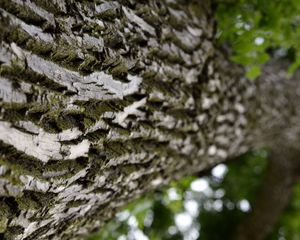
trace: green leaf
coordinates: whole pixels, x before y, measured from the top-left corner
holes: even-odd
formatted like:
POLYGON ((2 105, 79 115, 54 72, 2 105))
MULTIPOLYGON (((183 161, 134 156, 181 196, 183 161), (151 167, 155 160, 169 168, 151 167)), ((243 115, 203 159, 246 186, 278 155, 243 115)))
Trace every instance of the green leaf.
POLYGON ((259 66, 255 65, 253 67, 252 65, 248 71, 247 70, 246 77, 247 77, 252 80, 253 80, 258 77, 261 73, 261 70, 259 66))

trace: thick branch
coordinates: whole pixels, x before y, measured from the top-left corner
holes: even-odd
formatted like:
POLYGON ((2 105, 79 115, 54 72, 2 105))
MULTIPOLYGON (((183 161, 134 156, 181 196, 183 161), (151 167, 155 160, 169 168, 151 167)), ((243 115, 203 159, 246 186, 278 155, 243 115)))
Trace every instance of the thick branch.
POLYGON ((218 54, 214 42, 214 21, 209 1, 155 1, 99 1, 47 0, 1 0, 0 5, 0 109, 0 236, 9 239, 64 239, 79 238, 98 228, 122 205, 136 196, 166 183, 174 178, 200 171, 254 147, 274 142, 269 132, 279 134, 286 143, 293 130, 282 136, 282 122, 288 121, 290 128, 300 119, 294 105, 290 108, 285 108, 286 85, 278 71, 257 84, 244 78, 242 69, 218 54))
POLYGON ((272 151, 268 159, 268 166, 267 166, 265 179, 261 188, 257 194, 257 198, 251 211, 244 221, 240 225, 234 238, 234 240, 264 240, 273 229, 283 211, 289 202, 292 194, 292 190, 296 179, 295 176, 295 170, 299 164, 299 153, 294 151, 288 151, 287 149, 279 147, 272 151))

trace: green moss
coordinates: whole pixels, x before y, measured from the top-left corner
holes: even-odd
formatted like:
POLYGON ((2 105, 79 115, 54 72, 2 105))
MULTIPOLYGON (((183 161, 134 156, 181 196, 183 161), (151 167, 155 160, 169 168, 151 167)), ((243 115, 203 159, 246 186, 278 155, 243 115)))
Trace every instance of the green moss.
MULTIPOLYGON (((22 104, 12 103, 8 104, 6 104, 5 109, 3 115, 3 120, 6 120, 14 123, 24 119, 25 114, 27 109, 26 105, 22 104)), ((2 106, 4 106, 3 104, 2 106)))
POLYGON ((117 33, 110 33, 108 34, 103 37, 104 41, 104 43, 105 45, 114 49, 118 49, 122 47, 123 43, 123 37, 121 36, 117 33))
POLYGON ((48 106, 44 105, 34 105, 36 106, 32 106, 27 112, 28 119, 31 121, 37 122, 41 119, 42 115, 48 111, 48 106))
POLYGON ((86 203, 86 201, 84 200, 73 200, 75 201, 70 201, 68 202, 66 207, 70 208, 74 208, 79 207, 86 203))
MULTIPOLYGON (((0 161, 0 165, 2 165, 6 166, 10 169, 11 173, 11 176, 16 177, 26 174, 33 176, 40 176, 43 168, 43 163, 36 159, 18 151, 13 147, 9 145, 2 143, 0 143, 0 152, 2 156, 4 156, 0 161)), ((16 179, 16 183, 18 186, 18 182, 16 179)))
POLYGON ((156 47, 157 48, 153 48, 149 51, 148 56, 150 59, 154 58, 158 58, 162 60, 163 60, 168 63, 175 64, 183 65, 185 63, 181 56, 179 56, 179 54, 174 53, 165 51, 156 47))
POLYGON ((0 201, 1 208, 0 209, 0 233, 4 233, 5 232, 7 228, 9 212, 9 208, 5 202, 4 203, 4 199, 3 197, 0 201))
POLYGON ((122 64, 120 64, 116 66, 111 69, 110 68, 110 73, 111 73, 113 77, 124 81, 126 79, 128 71, 128 69, 125 65, 125 64, 120 63, 122 64))
POLYGON ((195 1, 191 1, 189 5, 188 4, 188 9, 190 13, 200 19, 201 17, 202 16, 206 14, 208 8, 209 9, 211 8, 206 5, 212 4, 209 2, 211 1, 206 1, 202 3, 204 4, 199 4, 195 1))
POLYGON ((78 69, 79 63, 80 65, 83 61, 83 59, 79 57, 77 51, 76 51, 72 49, 68 49, 68 57, 64 59, 64 64, 67 64, 64 66, 71 69, 78 69), (70 68, 70 65, 69 67, 67 66, 71 63, 72 63, 77 66, 74 68, 75 67, 70 68))
POLYGON ((186 26, 186 22, 182 21, 179 19, 171 15, 169 19, 168 18, 168 22, 170 25, 171 26, 175 29, 179 31, 182 31, 186 26))
POLYGON ((30 38, 28 34, 20 28, 15 28, 17 29, 7 29, 7 37, 10 42, 14 42, 18 44, 16 45, 24 45, 28 40, 30 38))
POLYGON ((150 7, 145 4, 143 4, 136 12, 138 16, 139 16, 149 24, 157 28, 161 25, 161 21, 159 17, 157 16, 162 16, 166 14, 167 13, 165 8, 163 6, 160 10, 159 8, 160 13, 159 15, 155 15, 151 12, 153 11, 150 7))
MULTIPOLYGON (((126 153, 127 153, 127 149, 124 146, 126 145, 122 142, 114 141, 105 141, 103 144, 103 148, 105 149, 108 159, 112 158, 117 157, 126 153)), ((128 147, 128 145, 125 146, 128 147)))
POLYGON ((119 13, 118 14, 118 9, 116 8, 112 8, 108 9, 97 14, 96 17, 97 17, 104 20, 108 21, 112 21, 116 18, 118 17, 119 13))
POLYGON ((139 33, 134 34, 130 33, 130 32, 124 34, 125 39, 127 39, 127 41, 132 47, 133 48, 135 46, 146 46, 148 41, 148 39, 142 34, 138 32, 139 33))
POLYGON ((177 46, 184 51, 189 54, 192 54, 195 49, 190 47, 180 40, 176 35, 172 33, 167 33, 169 34, 166 34, 164 41, 168 43, 171 42, 172 42, 177 46))
POLYGON ((119 111, 123 109, 126 106, 127 102, 123 100, 116 100, 112 101, 100 101, 102 102, 96 101, 92 101, 87 104, 88 103, 80 103, 78 104, 83 104, 83 106, 85 109, 84 114, 85 112, 86 117, 97 120, 100 118, 103 113, 111 111, 113 112, 115 111, 119 111))
MULTIPOLYGON (((39 209, 45 206, 49 206, 50 207, 54 205, 54 200, 55 194, 50 192, 45 193, 41 192, 37 192, 28 190, 25 190, 23 196, 19 198, 16 198, 16 202, 17 202, 20 209, 26 210, 39 209)), ((38 221, 41 220, 37 217, 34 216, 29 220, 34 221, 38 221)))
POLYGON ((83 25, 81 30, 86 33, 91 33, 92 31, 92 35, 97 36, 99 36, 100 33, 106 29, 104 25, 103 26, 99 24, 93 23, 88 23, 90 24, 83 25))
POLYGON ((62 130, 61 129, 58 124, 57 120, 57 116, 53 115, 52 116, 53 112, 52 113, 48 113, 44 114, 42 118, 41 118, 39 123, 42 128, 46 131, 50 133, 58 133, 62 130))
POLYGON ((86 59, 79 65, 78 70, 82 73, 89 73, 93 72, 94 68, 94 67, 97 63, 97 59, 93 56, 92 55, 88 55, 84 58, 86 59))
POLYGON ((67 48, 59 48, 61 49, 56 49, 56 51, 52 53, 51 57, 49 58, 53 61, 61 61, 67 59, 71 59, 76 57, 76 52, 71 52, 73 51, 69 52, 71 51, 67 48))
POLYGON ((83 123, 84 115, 82 112, 78 111, 68 111, 66 112, 60 112, 58 116, 55 119, 57 123, 57 125, 60 129, 64 130, 76 127, 82 128, 84 125, 83 123))
POLYGON ((133 164, 126 164, 128 165, 123 165, 119 166, 120 171, 126 175, 130 175, 132 173, 137 171, 137 166, 133 164))
POLYGON ((39 208, 39 204, 36 202, 27 197, 23 196, 19 198, 16 198, 16 200, 18 204, 20 209, 27 210, 37 209, 39 208))
POLYGON ((8 222, 8 218, 7 218, 3 216, 1 216, 1 211, 0 213, 0 233, 4 233, 6 231, 8 222))
MULTIPOLYGON (((20 180, 19 177, 19 172, 18 174, 14 171, 7 165, 5 165, 7 168, 8 169, 6 174, 1 176, 0 175, 0 179, 8 180, 10 184, 14 185, 15 186, 21 186, 22 188, 23 184, 20 180)), ((4 161, 0 159, 0 162, 1 166, 4 166, 4 161)))
POLYGON ((26 43, 26 47, 35 53, 39 55, 47 56, 51 53, 52 49, 52 45, 43 42, 37 41, 33 39, 29 39, 26 43))
POLYGON ((30 24, 39 25, 45 21, 45 20, 40 17, 34 12, 27 8, 22 5, 16 4, 9 0, 1 0, 0 5, 0 7, 4 9, 8 12, 15 15, 19 18, 23 20, 27 23, 30 24))
POLYGON ((163 76, 160 77, 157 73, 153 72, 144 72, 143 77, 144 80, 142 84, 144 88, 146 88, 148 92, 154 91, 152 90, 159 91, 162 93, 166 96, 172 96, 174 95, 172 91, 169 90, 172 89, 172 86, 168 86, 172 83, 166 83, 161 81, 161 78, 162 80, 163 76), (154 77, 151 77, 152 76, 154 77))
POLYGON ((83 121, 84 127, 86 129, 87 129, 93 125, 94 125, 95 121, 90 118, 85 117, 83 121))
POLYGON ((176 72, 168 70, 167 71, 166 69, 165 74, 168 78, 170 81, 176 80, 180 80, 180 81, 184 82, 184 77, 182 75, 178 75, 176 72))
POLYGON ((59 15, 57 14, 61 15, 63 13, 57 6, 53 1, 43 0, 35 0, 36 4, 40 6, 44 9, 48 11, 54 13, 52 14, 59 15))
POLYGON ((153 130, 154 128, 153 123, 149 121, 139 121, 141 127, 145 128, 147 130, 153 130))
POLYGON ((118 134, 125 136, 129 136, 131 133, 132 132, 128 129, 122 128, 117 129, 115 130, 119 133, 118 134))
MULTIPOLYGON (((17 214, 19 210, 18 205, 14 198, 12 197, 1 197, 0 200, 0 207, 1 205, 0 212, 0 233, 5 233, 5 235, 10 234, 10 229, 13 227, 8 227, 9 220, 17 214)), ((10 238, 6 238, 4 239, 8 239, 10 238)), ((1 238, 1 234, 0 236, 1 238)))
POLYGON ((109 131, 110 130, 106 130, 100 129, 98 130, 87 134, 86 137, 87 139, 93 142, 98 142, 105 139, 109 131))

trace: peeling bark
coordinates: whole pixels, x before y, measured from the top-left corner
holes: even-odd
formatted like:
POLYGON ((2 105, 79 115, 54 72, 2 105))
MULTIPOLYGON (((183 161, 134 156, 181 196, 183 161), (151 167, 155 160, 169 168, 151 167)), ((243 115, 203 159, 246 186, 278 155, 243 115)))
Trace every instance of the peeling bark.
POLYGON ((243 77, 243 70, 229 61, 214 47, 214 21, 209 1, 149 1, 105 1, 97 2, 65 0, 25 0, 2 0, 0 4, 0 131, 0 238, 11 239, 69 239, 82 238, 111 218, 117 209, 133 198, 181 176, 201 171, 255 147, 273 143, 272 133, 286 143, 296 137, 294 125, 298 119, 297 94, 298 85, 293 80, 287 88, 283 70, 274 69, 274 75, 266 73, 262 82, 251 82, 243 77), (288 122, 290 128, 282 133, 282 124, 288 122))

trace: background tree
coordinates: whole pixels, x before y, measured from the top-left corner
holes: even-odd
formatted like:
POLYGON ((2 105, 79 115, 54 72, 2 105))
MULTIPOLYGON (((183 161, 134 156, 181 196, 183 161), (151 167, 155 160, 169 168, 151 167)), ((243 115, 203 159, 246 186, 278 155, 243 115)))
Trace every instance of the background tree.
MULTIPOLYGON (((286 70, 290 63, 286 60, 274 59, 264 67, 260 78, 256 81, 246 80, 244 68, 229 61, 226 53, 222 52, 216 41, 216 2, 204 1, 88 1, 2 0, 0 4, 0 36, 1 40, 0 55, 0 92, 1 102, 0 141, 0 183, 1 207, 0 236, 5 239, 62 239, 79 238, 96 229, 113 216, 116 210, 125 203, 142 194, 179 177, 203 171, 221 162, 239 155, 253 148, 266 147, 271 149, 269 165, 271 173, 257 201, 258 209, 260 205, 265 206, 265 188, 270 192, 267 196, 280 196, 273 200, 279 211, 270 217, 262 218, 261 226, 273 225, 287 202, 289 194, 278 194, 274 186, 282 191, 292 184, 298 168, 297 164, 299 127, 299 85, 297 81, 297 73, 287 81, 286 70), (278 178, 284 178, 283 185, 271 183, 281 183, 278 178)), ((246 220, 237 230, 236 237, 249 225, 246 220)), ((258 70, 252 67, 247 76, 256 77, 258 70)), ((291 29, 297 24, 297 19, 290 25, 291 29)))

